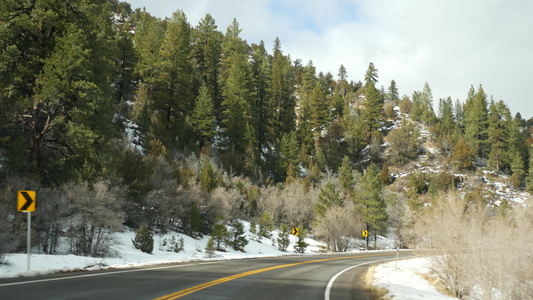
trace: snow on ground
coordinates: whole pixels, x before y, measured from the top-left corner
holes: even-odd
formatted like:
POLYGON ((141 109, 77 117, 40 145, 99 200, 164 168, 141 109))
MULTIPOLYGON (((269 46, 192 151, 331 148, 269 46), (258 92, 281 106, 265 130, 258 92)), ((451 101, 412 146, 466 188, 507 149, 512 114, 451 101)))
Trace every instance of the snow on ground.
POLYGON ((390 291, 385 297, 397 300, 411 300, 422 299, 443 300, 458 299, 440 294, 429 282, 422 277, 422 274, 430 274, 429 266, 431 261, 427 258, 415 258, 390 262, 377 266, 374 275, 372 285, 382 288, 386 288, 390 291))
MULTIPOLYGON (((286 252, 279 251, 272 243, 278 238, 278 231, 274 231, 271 239, 262 238, 261 243, 251 240, 249 229, 249 223, 243 222, 247 231, 249 243, 244 248, 246 252, 235 251, 225 246, 227 252, 216 252, 212 258, 204 252, 209 236, 197 239, 181 234, 173 233, 162 236, 154 234, 154 249, 152 254, 144 253, 134 248, 132 244, 135 234, 134 230, 129 230, 116 234, 117 245, 112 248, 118 254, 114 257, 99 258, 78 256, 70 254, 64 255, 31 254, 30 265, 30 271, 27 271, 27 254, 6 254, 7 263, 0 265, 0 278, 23 277, 81 270, 95 270, 111 268, 117 269, 169 263, 200 261, 227 260, 290 255, 295 255, 294 246, 297 240, 296 236, 290 236, 290 245, 286 252), (169 242, 174 235, 175 240, 184 239, 184 250, 178 253, 169 251, 169 242)), ((398 271, 394 271, 394 262, 378 266, 374 275, 374 284, 388 289, 395 299, 420 299, 419 295, 425 295, 427 299, 453 299, 438 294, 419 274, 428 272, 429 260, 421 259, 398 261, 398 271)), ((317 254, 325 244, 309 238, 305 240, 309 245, 306 250, 305 254, 317 254)), ((380 239, 379 243, 383 246, 388 244, 386 240, 380 239)))

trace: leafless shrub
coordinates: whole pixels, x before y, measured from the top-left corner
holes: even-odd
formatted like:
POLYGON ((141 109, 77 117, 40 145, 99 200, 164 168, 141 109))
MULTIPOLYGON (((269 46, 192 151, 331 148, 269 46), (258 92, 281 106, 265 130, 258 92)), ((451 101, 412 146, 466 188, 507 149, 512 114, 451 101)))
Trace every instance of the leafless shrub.
POLYGON ((533 295, 533 276, 530 272, 533 268, 533 247, 532 220, 533 214, 530 208, 517 208, 504 217, 475 202, 468 201, 456 193, 448 193, 438 198, 422 215, 416 226, 420 247, 435 249, 433 260, 433 270, 449 288, 450 293, 457 297, 468 299, 531 299, 533 295))
POLYGON ((78 254, 96 256, 105 256, 111 254, 111 246, 115 244, 112 233, 122 230, 122 223, 124 220, 124 214, 122 211, 122 198, 118 189, 110 188, 107 182, 101 181, 91 185, 87 183, 75 184, 69 184, 64 186, 64 191, 68 213, 65 223, 68 228, 67 235, 69 239, 72 252, 78 254))
POLYGON ((336 252, 344 252, 351 246, 350 243, 355 237, 359 236, 364 227, 361 217, 356 213, 351 203, 347 203, 347 206, 343 207, 337 206, 330 207, 323 216, 318 216, 314 228, 315 237, 324 240, 327 244, 329 249, 336 252))

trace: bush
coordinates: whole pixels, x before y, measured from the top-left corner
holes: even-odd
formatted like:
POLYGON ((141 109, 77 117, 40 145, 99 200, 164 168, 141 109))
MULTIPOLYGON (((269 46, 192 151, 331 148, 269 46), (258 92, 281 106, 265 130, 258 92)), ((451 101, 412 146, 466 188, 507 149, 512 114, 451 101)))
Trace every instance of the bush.
POLYGON ((143 224, 136 232, 136 236, 135 237, 132 241, 135 248, 140 250, 143 252, 150 254, 152 253, 153 249, 154 242, 153 235, 146 225, 143 224))
POLYGON ((215 248, 215 242, 213 237, 210 237, 206 246, 205 251, 207 253, 208 257, 212 257, 214 254, 216 249, 215 248))
POLYGON ((305 253, 305 251, 307 247, 309 244, 305 242, 305 239, 307 235, 307 233, 300 224, 298 235, 298 240, 294 248, 296 253, 301 253, 301 254, 305 253))
POLYGON ((279 250, 285 252, 287 249, 290 243, 289 234, 289 229, 287 225, 283 224, 280 227, 281 231, 278 234, 277 242, 279 250))
POLYGON ((230 230, 226 240, 226 244, 231 247, 235 250, 244 252, 244 248, 248 243, 248 241, 244 235, 244 227, 242 223, 237 221, 232 224, 233 227, 230 230))

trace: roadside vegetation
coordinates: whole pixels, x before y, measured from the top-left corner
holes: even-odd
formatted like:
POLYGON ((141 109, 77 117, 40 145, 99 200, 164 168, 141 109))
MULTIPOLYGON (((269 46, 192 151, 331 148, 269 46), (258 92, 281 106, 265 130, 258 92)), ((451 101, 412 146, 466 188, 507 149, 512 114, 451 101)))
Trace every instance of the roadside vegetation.
MULTIPOLYGON (((224 251, 226 246, 244 252, 247 241, 239 222, 250 221, 254 240, 270 237, 274 227, 283 229, 277 239, 279 249, 286 249, 287 232, 292 226, 325 242, 329 252, 358 248, 379 249, 381 236, 394 240, 395 246, 436 249, 435 270, 452 294, 459 296, 478 295, 489 299, 495 292, 510 298, 532 298, 531 291, 531 205, 525 205, 533 188, 532 119, 526 120, 518 112, 514 117, 505 103, 488 96, 481 85, 465 90, 466 98, 454 101, 450 98, 435 101, 428 82, 418 91, 401 95, 395 81, 380 82, 378 67, 369 61, 366 73, 350 75, 342 64, 336 75, 318 71, 311 61, 305 63, 285 53, 278 38, 270 51, 261 40, 250 44, 240 36, 241 29, 236 19, 222 31, 209 13, 197 24, 190 24, 182 10, 163 20, 118 0, 24 2, 5 0, 0 5, 0 264, 6 253, 25 251, 26 214, 17 211, 14 203, 18 189, 37 191, 36 210, 32 217, 32 239, 35 251, 48 254, 65 253, 98 257, 115 255, 113 234, 128 227, 139 231, 139 238, 133 241, 141 251, 150 252, 150 235, 177 231, 195 238, 210 235, 213 239, 207 252, 224 251), (368 231, 367 245, 363 244, 362 230, 368 231)), ((176 240, 172 247, 183 248, 176 240)))

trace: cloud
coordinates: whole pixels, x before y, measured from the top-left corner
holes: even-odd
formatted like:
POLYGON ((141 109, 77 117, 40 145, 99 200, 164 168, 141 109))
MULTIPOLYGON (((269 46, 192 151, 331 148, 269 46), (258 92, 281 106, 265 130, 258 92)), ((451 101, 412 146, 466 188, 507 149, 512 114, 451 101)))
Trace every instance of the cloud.
POLYGON ((350 80, 361 81, 370 61, 379 69, 379 84, 388 87, 393 78, 397 83, 401 94, 411 95, 414 90, 421 90, 425 82, 429 83, 433 91, 435 102, 448 96, 464 101, 470 86, 482 84, 486 93, 506 102, 514 115, 519 110, 523 117, 532 117, 533 112, 527 109, 532 100, 525 91, 529 84, 529 70, 533 63, 533 36, 528 32, 533 26, 533 19, 529 15, 533 8, 533 1, 466 0, 462 1, 434 0, 430 1, 362 0, 303 1, 299 0, 285 0, 224 1, 206 0, 189 1, 159 0, 155 1, 131 0, 132 8, 145 6, 149 12, 159 17, 167 16, 177 9, 183 9, 191 24, 196 25, 208 12, 214 17, 219 29, 225 33, 227 27, 235 17, 243 30, 241 36, 252 44, 264 39, 267 49, 272 49, 274 39, 279 36, 283 52, 290 55, 293 60, 300 58, 305 65, 311 59, 319 71, 330 72, 336 77, 340 64, 345 65, 350 80))

